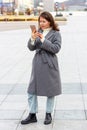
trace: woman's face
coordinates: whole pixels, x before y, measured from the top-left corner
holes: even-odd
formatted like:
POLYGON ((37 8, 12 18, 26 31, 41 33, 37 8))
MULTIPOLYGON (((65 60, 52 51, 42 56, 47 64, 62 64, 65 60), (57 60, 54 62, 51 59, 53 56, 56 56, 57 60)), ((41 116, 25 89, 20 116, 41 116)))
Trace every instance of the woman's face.
POLYGON ((45 18, 41 17, 40 16, 40 20, 39 23, 40 27, 42 30, 46 29, 50 27, 50 22, 48 22, 45 18))

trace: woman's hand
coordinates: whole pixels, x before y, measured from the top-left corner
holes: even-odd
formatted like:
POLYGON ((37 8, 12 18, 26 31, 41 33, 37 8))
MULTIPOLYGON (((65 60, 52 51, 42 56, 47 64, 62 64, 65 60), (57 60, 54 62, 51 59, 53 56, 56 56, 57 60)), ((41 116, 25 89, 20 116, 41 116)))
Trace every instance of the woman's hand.
POLYGON ((33 34, 31 36, 34 40, 38 37, 41 37, 39 35, 41 34, 35 30, 31 33, 33 34))
POLYGON ((44 37, 42 33, 40 33, 38 34, 41 39, 43 39, 43 37, 44 37))

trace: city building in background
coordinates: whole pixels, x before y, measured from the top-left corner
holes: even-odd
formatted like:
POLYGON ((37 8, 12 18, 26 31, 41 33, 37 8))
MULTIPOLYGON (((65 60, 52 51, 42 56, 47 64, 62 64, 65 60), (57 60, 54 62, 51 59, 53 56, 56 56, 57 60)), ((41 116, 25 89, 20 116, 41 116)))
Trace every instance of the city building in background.
POLYGON ((41 2, 45 1, 43 0, 33 0, 34 6, 34 8, 37 8, 41 2))
POLYGON ((31 0, 0 0, 0 13, 3 14, 7 13, 8 14, 12 13, 13 15, 16 11, 16 13, 21 12, 21 14, 27 10, 30 9, 31 10, 34 6, 34 2, 31 0))
POLYGON ((2 14, 4 12, 11 12, 9 11, 13 12, 14 11, 15 1, 11 0, 0 0, 0 13, 2 14))
POLYGON ((50 3, 49 0, 0 0, 0 13, 3 14, 7 13, 8 14, 25 14, 27 11, 27 14, 31 14, 32 10, 35 15, 36 15, 40 13, 40 12, 44 10, 49 11, 54 11, 54 0, 50 0, 50 3))
POLYGON ((29 14, 39 15, 42 10, 43 12, 43 10, 52 12, 57 11, 55 12, 64 11, 70 11, 68 10, 77 11, 87 11, 87 0, 67 0, 59 2, 55 2, 58 0, 0 0, 0 14, 2 15, 6 14, 9 15, 13 14, 11 15, 15 14, 13 15, 31 15, 29 14))
POLYGON ((34 5, 33 1, 31 0, 16 0, 15 4, 16 3, 15 13, 26 14, 24 13, 30 14, 30 11, 33 9, 34 5))
POLYGON ((47 0, 43 0, 44 10, 52 12, 54 11, 54 0, 49 0, 51 1, 47 0))

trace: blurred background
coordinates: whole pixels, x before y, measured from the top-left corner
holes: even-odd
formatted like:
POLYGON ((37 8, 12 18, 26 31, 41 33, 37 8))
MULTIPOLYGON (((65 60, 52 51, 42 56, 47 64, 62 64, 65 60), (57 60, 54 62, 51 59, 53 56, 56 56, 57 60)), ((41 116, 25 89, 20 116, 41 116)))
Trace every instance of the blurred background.
POLYGON ((0 0, 0 15, 32 15, 30 14, 38 15, 41 11, 46 10, 51 11, 49 12, 54 12, 55 10, 56 14, 57 16, 58 14, 57 15, 58 11, 64 12, 65 11, 87 11, 87 0, 50 0, 50 3, 49 0, 0 0))

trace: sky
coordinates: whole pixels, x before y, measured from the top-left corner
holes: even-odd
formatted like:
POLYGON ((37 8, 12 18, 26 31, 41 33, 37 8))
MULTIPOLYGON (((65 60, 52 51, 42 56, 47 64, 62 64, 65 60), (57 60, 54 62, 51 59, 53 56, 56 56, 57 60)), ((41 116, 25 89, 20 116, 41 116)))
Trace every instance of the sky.
POLYGON ((61 2, 66 1, 68 0, 54 0, 54 2, 61 2))
MULTIPOLYGON (((63 1, 67 1, 67 0, 54 0, 54 2, 63 2, 63 1)), ((1 2, 2 0, 0 0, 1 2)), ((3 1, 4 1, 4 0, 3 1)), ((5 0, 6 1, 6 0, 5 0)), ((8 0, 7 0, 8 1, 8 0)))
MULTIPOLYGON (((63 2, 63 1, 67 1, 67 0, 54 0, 54 2, 63 2)), ((0 3, 2 0, 0 0, 0 3)), ((3 0, 3 1, 6 1, 6 0, 3 0)), ((9 0, 10 2, 11 0, 9 0)), ((7 0, 8 1, 8 0, 7 0)))

